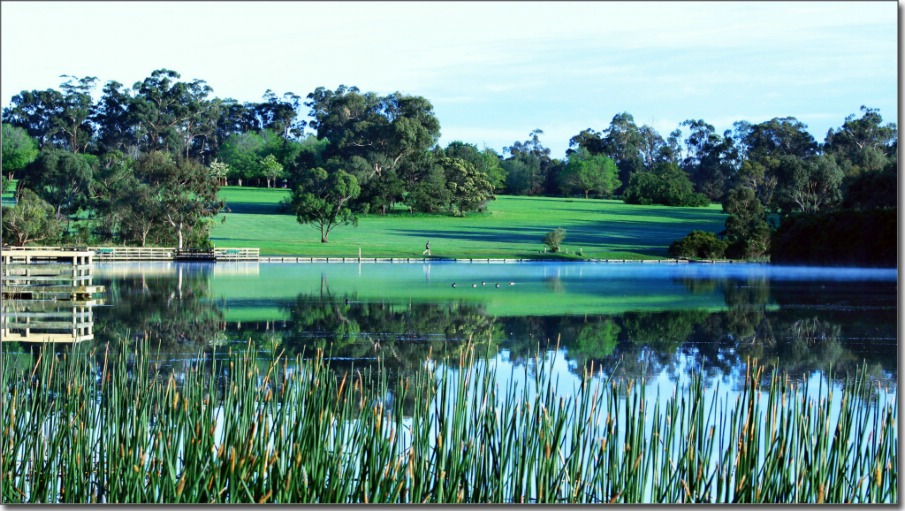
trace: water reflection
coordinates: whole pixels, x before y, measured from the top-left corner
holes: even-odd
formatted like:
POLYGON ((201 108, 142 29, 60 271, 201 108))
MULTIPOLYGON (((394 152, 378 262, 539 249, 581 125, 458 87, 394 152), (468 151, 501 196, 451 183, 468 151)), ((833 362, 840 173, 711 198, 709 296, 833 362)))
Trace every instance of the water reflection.
POLYGON ((810 276, 801 268, 782 276, 768 268, 739 265, 709 271, 679 266, 661 267, 613 265, 603 274, 598 266, 454 265, 374 265, 362 272, 360 265, 245 265, 232 271, 225 264, 165 264, 153 265, 102 265, 96 279, 107 288, 108 306, 96 310, 95 343, 124 349, 138 340, 149 340, 173 366, 202 352, 214 354, 225 345, 240 347, 250 343, 259 350, 310 355, 323 348, 337 368, 362 368, 380 363, 393 374, 409 373, 430 355, 435 361, 456 356, 467 343, 479 344, 485 358, 502 356, 514 366, 531 365, 538 350, 558 350, 574 375, 592 367, 607 374, 654 378, 663 373, 674 380, 695 366, 711 377, 727 379, 744 372, 748 359, 756 359, 798 376, 831 370, 842 377, 865 363, 875 377, 897 378, 896 281, 868 271, 860 281, 852 271, 833 281, 823 269, 810 276), (509 289, 482 287, 479 282, 511 281, 519 284, 509 289), (451 289, 449 281, 468 282, 469 289, 451 289))

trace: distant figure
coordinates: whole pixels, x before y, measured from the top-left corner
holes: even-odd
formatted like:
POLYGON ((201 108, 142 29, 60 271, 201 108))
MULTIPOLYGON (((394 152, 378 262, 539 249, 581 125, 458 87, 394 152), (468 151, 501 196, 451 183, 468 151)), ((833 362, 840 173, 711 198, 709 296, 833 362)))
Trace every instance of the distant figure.
POLYGON ((498 288, 500 287, 499 283, 497 283, 496 282, 495 287, 498 288))
POLYGON ((425 249, 422 254, 422 255, 426 255, 425 254, 429 256, 431 255, 430 248, 430 241, 427 241, 426 246, 425 244, 425 249))
POLYGON ((454 281, 451 286, 453 288, 457 287, 456 286, 456 284, 454 281))
POLYGON ((486 283, 483 281, 481 282, 481 286, 485 286, 486 283))

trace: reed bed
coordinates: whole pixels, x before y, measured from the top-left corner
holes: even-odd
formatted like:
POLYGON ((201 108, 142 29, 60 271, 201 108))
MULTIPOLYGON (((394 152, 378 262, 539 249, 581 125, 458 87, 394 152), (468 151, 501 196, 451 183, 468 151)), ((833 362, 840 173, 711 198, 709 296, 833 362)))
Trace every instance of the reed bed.
POLYGON ((707 388, 698 373, 670 396, 646 396, 644 385, 587 374, 564 398, 541 360, 531 369, 515 369, 502 386, 494 365, 474 358, 474 349, 463 350, 458 360, 438 362, 427 359, 422 369, 390 386, 384 373, 332 372, 322 352, 310 359, 278 357, 259 359, 252 349, 230 353, 222 360, 209 357, 177 376, 161 377, 152 362, 155 353, 142 344, 131 353, 89 354, 76 347, 62 355, 45 348, 29 371, 3 368, 3 503, 455 503, 641 503, 897 503, 897 399, 871 387, 860 373, 835 390, 796 384, 776 372, 767 377, 752 363, 741 391, 731 398, 707 388))

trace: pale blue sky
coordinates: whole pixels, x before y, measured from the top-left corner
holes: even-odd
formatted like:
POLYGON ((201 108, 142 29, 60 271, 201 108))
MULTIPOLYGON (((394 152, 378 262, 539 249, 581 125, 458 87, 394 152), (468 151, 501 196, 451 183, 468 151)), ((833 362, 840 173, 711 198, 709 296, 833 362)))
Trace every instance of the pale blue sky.
POLYGON ((59 88, 61 74, 99 77, 99 86, 112 79, 130 86, 161 67, 178 71, 185 80, 205 79, 218 97, 257 102, 268 87, 280 95, 288 90, 304 97, 320 85, 334 90, 340 83, 383 94, 397 91, 426 97, 433 104, 442 128, 441 146, 455 139, 500 150, 539 128, 554 157, 562 157, 572 136, 587 128, 605 130, 615 113, 630 112, 638 124, 651 124, 665 137, 685 119, 704 119, 722 132, 738 120, 761 122, 777 116, 793 116, 807 124, 818 142, 863 105, 878 108, 887 122, 897 121, 897 1, 888 1, 774 2, 137 2, 1 2, 0 11, 0 91, 4 108, 20 90, 59 88))

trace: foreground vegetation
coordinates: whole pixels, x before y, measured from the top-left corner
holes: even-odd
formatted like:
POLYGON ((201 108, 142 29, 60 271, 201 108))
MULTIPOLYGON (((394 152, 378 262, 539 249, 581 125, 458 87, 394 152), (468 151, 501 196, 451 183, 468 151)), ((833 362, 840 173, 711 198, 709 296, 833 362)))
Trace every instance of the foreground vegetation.
POLYGON ((607 381, 586 374, 574 394, 561 398, 542 361, 499 387, 495 368, 475 362, 473 348, 464 350, 450 368, 430 361, 389 388, 385 371, 335 374, 320 353, 315 359, 257 359, 254 350, 230 354, 227 360, 201 359, 176 377, 159 378, 151 350, 145 345, 132 352, 89 354, 77 347, 63 356, 44 349, 34 367, 15 370, 16 364, 3 364, 4 442, 2 460, 4 502, 228 503, 593 502, 897 503, 897 404, 878 398, 860 375, 843 384, 841 400, 827 391, 793 383, 778 374, 765 378, 761 369, 750 368, 737 400, 711 394, 698 374, 670 397, 649 401, 643 386, 632 381, 607 381))
POLYGON ((317 228, 299 225, 294 215, 281 211, 280 201, 290 196, 288 190, 241 187, 223 187, 219 193, 226 206, 212 229, 211 239, 217 247, 260 247, 261 254, 345 257, 358 257, 360 247, 363 257, 422 257, 425 243, 430 239, 432 256, 439 258, 541 258, 554 256, 544 252, 543 238, 551 229, 564 228, 566 237, 556 258, 565 259, 597 258, 624 259, 666 258, 670 241, 683 237, 693 228, 719 232, 726 218, 717 204, 707 208, 673 208, 659 205, 639 206, 612 200, 501 196, 488 204, 486 212, 460 217, 420 214, 399 210, 387 215, 373 214, 361 216, 357 227, 347 226, 332 232, 329 243, 321 243, 317 228))

